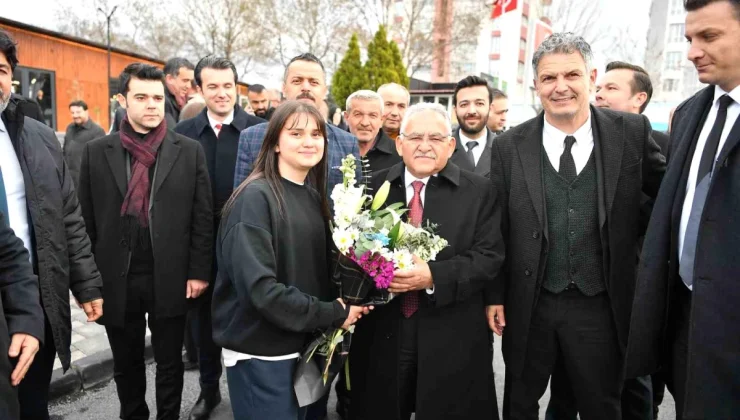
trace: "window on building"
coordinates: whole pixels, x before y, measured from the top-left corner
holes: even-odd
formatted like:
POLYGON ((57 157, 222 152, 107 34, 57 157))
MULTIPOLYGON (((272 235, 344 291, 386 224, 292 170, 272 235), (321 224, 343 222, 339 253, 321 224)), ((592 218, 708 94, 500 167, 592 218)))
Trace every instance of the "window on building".
POLYGON ((665 79, 663 82, 663 91, 666 92, 673 92, 678 91, 678 80, 676 79, 665 79))
POLYGON ((449 107, 450 98, 448 97, 437 97, 438 101, 437 103, 442 106, 446 109, 450 108, 449 107))
POLYGON ((669 29, 668 41, 674 43, 683 42, 685 38, 684 36, 685 32, 685 25, 682 23, 678 24, 670 24, 669 29))
POLYGON ((490 54, 500 54, 501 50, 501 36, 491 37, 491 43, 490 54))
POLYGON ((422 102, 427 103, 435 103, 435 97, 433 96, 425 96, 422 98, 422 102))
POLYGON ((412 105, 416 104, 420 102, 420 96, 411 96, 410 101, 410 105, 412 105))
POLYGON ((520 50, 522 51, 526 51, 527 41, 524 39, 520 39, 520 50))
POLYGON ((680 69, 683 59, 683 54, 680 52, 668 52, 666 55, 665 64, 665 68, 669 70, 675 70, 680 69))
POLYGON ((523 81, 524 79, 525 67, 524 63, 520 62, 518 64, 518 69, 517 76, 518 80, 523 81))
POLYGON ((529 23, 529 19, 528 16, 524 15, 522 15, 522 19, 521 23, 523 27, 527 27, 529 23))
POLYGON ((682 15, 685 11, 684 9, 683 0, 670 0, 670 15, 674 16, 678 15, 682 15))
POLYGON ((38 104, 46 124, 53 129, 57 130, 55 83, 55 73, 50 71, 19 66, 17 66, 13 74, 13 91, 27 99, 38 104))

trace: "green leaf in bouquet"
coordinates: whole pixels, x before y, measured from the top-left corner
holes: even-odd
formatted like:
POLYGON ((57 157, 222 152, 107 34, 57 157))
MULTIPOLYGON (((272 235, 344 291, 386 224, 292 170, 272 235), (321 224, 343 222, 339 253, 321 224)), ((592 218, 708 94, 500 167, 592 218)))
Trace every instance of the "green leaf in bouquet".
POLYGON ((402 202, 398 202, 387 206, 385 209, 388 210, 393 210, 400 214, 404 214, 402 213, 406 211, 404 211, 398 212, 398 210, 403 208, 404 207, 404 203, 402 202))
POLYGON ((393 227, 390 231, 388 236, 390 240, 389 245, 390 250, 391 249, 395 249, 394 248, 402 232, 402 223, 403 222, 399 221, 393 227))

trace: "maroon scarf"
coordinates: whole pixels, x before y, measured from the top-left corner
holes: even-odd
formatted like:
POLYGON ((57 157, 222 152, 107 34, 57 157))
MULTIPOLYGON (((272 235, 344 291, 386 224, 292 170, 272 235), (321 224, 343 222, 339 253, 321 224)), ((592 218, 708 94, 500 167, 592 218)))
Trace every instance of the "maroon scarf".
MULTIPOLYGON (((146 229, 149 225, 150 180, 149 169, 155 164, 159 148, 163 141, 167 132, 167 123, 163 120, 160 124, 141 139, 136 135, 126 115, 120 125, 120 138, 122 146, 130 155, 132 159, 131 176, 128 183, 127 191, 122 205, 120 214, 124 221, 124 226, 129 226, 129 234, 134 233, 130 229, 137 230, 134 225, 146 229)), ((143 236, 138 238, 144 240, 143 236)))

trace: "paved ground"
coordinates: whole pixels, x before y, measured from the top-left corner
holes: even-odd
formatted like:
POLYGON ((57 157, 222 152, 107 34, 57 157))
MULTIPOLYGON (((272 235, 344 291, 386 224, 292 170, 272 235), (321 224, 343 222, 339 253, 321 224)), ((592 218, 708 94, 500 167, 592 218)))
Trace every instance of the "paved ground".
MULTIPOLYGON (((83 392, 70 397, 64 398, 51 402, 51 420, 113 420, 118 418, 119 405, 116 394, 114 383, 112 381, 98 389, 83 392)), ((199 391, 197 370, 185 373, 185 388, 183 392, 183 398, 181 418, 186 419, 190 409, 197 399, 199 391)), ((499 408, 503 405, 502 401, 504 385, 504 366, 500 351, 500 341, 497 341, 495 353, 494 368, 497 373, 496 378, 496 385, 499 401, 499 408)), ((225 374, 222 378, 222 393, 225 402, 216 410, 213 420, 233 420, 230 408, 226 383, 225 374)), ((675 419, 674 404, 670 394, 666 393, 665 401, 661 407, 660 420, 666 420, 675 419)), ((147 392, 147 400, 150 408, 154 413, 154 364, 147 366, 148 385, 147 392)), ((544 418, 544 412, 549 396, 549 390, 540 401, 541 411, 540 418, 544 418)), ((339 420, 337 413, 330 413, 328 420, 339 420)), ((332 394, 329 407, 333 407, 336 403, 336 398, 332 394)))

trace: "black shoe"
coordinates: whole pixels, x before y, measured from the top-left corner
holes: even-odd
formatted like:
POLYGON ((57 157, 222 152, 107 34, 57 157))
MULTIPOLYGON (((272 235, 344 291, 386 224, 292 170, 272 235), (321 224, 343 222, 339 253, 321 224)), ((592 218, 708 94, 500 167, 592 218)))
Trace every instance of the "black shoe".
POLYGON ((191 410, 189 420, 205 420, 209 419, 212 412, 220 403, 222 399, 220 392, 215 393, 207 396, 202 393, 191 410))

